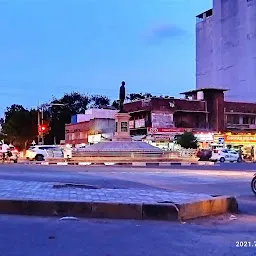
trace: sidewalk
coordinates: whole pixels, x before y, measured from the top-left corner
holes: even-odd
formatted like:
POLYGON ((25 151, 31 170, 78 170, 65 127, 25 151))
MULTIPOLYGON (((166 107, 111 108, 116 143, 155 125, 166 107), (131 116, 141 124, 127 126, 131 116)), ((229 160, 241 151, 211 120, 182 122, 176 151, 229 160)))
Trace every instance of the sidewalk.
POLYGON ((176 220, 189 219, 216 214, 220 214, 229 211, 237 211, 237 203, 234 197, 213 197, 209 195, 178 192, 171 192, 162 190, 142 189, 114 189, 98 188, 83 184, 65 184, 37 182, 29 182, 9 180, 0 180, 0 213, 52 216, 53 215, 64 216, 68 215, 86 217, 146 219, 176 220))

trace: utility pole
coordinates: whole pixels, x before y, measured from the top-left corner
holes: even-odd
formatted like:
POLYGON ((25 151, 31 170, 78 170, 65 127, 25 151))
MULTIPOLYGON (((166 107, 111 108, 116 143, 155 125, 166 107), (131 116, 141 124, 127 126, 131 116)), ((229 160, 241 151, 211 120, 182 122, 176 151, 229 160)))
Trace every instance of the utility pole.
MULTIPOLYGON (((42 106, 41 118, 42 124, 41 122, 41 127, 45 126, 44 125, 44 117, 43 112, 44 110, 42 106)), ((44 135, 42 132, 42 145, 44 145, 44 135)))
MULTIPOLYGON (((45 124, 44 123, 44 106, 41 106, 40 108, 40 104, 38 100, 38 145, 41 144, 43 145, 44 143, 44 136, 46 129, 47 129, 45 124)), ((65 104, 58 103, 55 103, 51 104, 45 105, 45 107, 61 106, 65 106, 65 104)), ((56 135, 54 134, 54 142, 52 143, 56 144, 56 135)), ((52 132, 54 133, 54 131, 52 132)))
POLYGON ((41 119, 40 121, 40 113, 39 100, 38 102, 38 137, 37 135, 38 139, 38 146, 40 143, 40 133, 39 129, 41 121, 40 123, 41 119))

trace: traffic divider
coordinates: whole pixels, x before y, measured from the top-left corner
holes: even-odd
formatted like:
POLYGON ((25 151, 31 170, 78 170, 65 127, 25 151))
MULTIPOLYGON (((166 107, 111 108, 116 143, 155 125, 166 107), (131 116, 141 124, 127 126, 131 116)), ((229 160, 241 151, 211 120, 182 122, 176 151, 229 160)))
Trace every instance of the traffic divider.
POLYGON ((52 162, 44 161, 42 162, 31 161, 27 162, 21 162, 18 164, 37 165, 49 165, 68 166, 76 165, 81 166, 93 166, 97 165, 112 166, 131 166, 135 167, 158 166, 164 167, 165 166, 197 166, 195 165, 203 166, 201 165, 208 166, 213 166, 216 164, 213 162, 196 162, 198 163, 191 162, 193 163, 187 162, 120 162, 122 163, 115 162, 117 163, 111 162, 94 162, 96 163, 88 162, 52 162))

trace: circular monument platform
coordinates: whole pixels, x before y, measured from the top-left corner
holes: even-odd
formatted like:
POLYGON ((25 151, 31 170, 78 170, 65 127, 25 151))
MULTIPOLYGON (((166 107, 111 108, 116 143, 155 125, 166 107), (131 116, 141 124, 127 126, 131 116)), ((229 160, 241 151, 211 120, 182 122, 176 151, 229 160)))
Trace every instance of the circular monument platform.
POLYGON ((161 149, 153 146, 145 142, 135 141, 111 141, 107 142, 100 142, 96 144, 87 147, 80 151, 83 152, 96 152, 101 153, 116 152, 116 153, 118 157, 118 153, 124 152, 135 153, 145 153, 143 154, 150 153, 161 154, 163 153, 161 149))

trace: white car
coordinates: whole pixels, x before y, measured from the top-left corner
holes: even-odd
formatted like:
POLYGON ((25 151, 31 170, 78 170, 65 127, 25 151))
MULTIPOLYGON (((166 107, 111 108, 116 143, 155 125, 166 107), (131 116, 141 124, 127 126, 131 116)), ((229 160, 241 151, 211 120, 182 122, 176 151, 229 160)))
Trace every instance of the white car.
POLYGON ((26 152, 26 159, 31 160, 42 161, 49 157, 50 158, 63 158, 63 150, 59 147, 55 145, 34 145, 36 146, 31 146, 26 152))
POLYGON ((242 159, 237 151, 233 150, 223 149, 219 150, 214 150, 210 159, 212 161, 218 161, 222 162, 222 163, 226 161, 233 162, 241 162, 242 160, 242 159))

